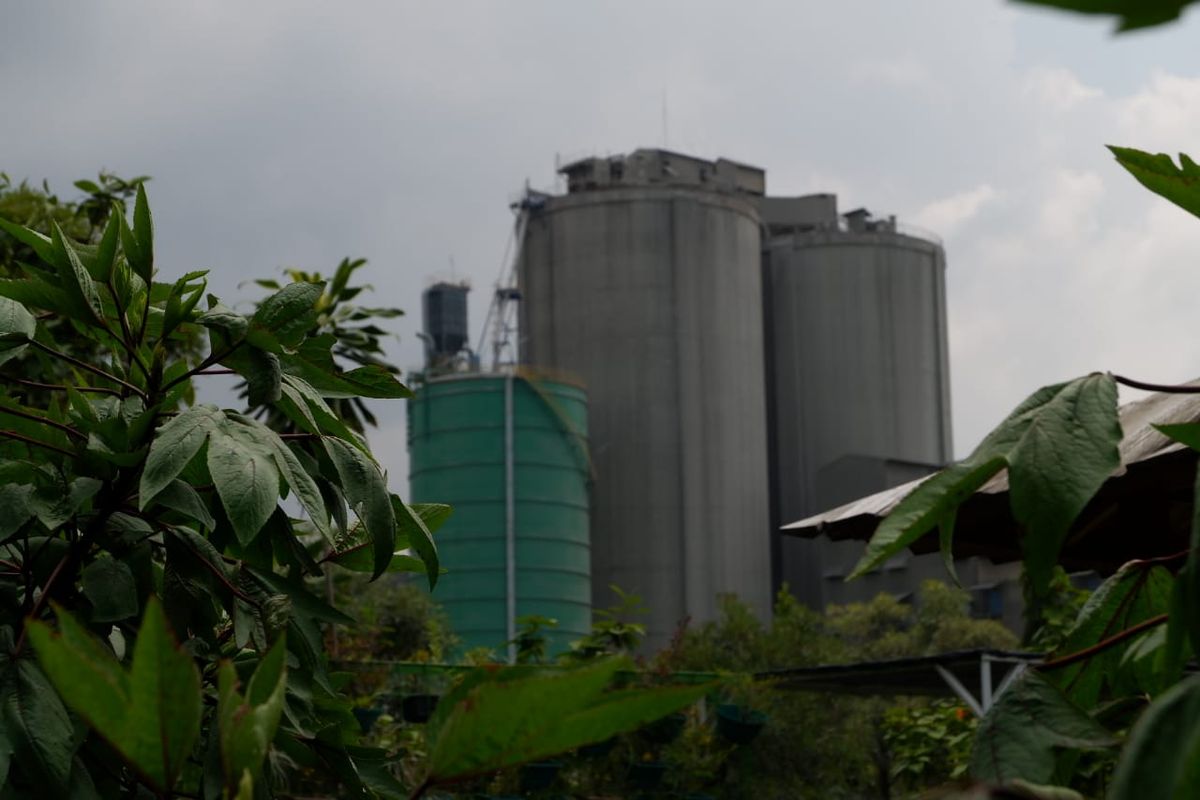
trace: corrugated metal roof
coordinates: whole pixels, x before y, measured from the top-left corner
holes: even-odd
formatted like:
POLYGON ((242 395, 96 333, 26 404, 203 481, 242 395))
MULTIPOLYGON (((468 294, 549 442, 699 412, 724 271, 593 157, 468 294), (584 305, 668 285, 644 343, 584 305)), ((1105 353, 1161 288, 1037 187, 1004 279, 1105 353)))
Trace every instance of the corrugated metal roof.
MULTIPOLYGON (((1196 455, 1152 428, 1154 424, 1200 422, 1200 394, 1154 394, 1120 407, 1120 421, 1125 435, 1120 446, 1121 464, 1080 517, 1067 544, 1084 545, 1083 538, 1096 547, 1084 547, 1078 563, 1067 565, 1106 570, 1118 567, 1135 548, 1123 546, 1100 548, 1098 543, 1148 530, 1158 533, 1158 543, 1166 547, 1186 547, 1187 512, 1180 516, 1180 502, 1190 505, 1196 455)), ((1008 490, 1007 471, 1002 471, 977 491, 961 508, 956 528, 956 553, 961 547, 963 555, 984 555, 999 561, 1020 558, 1017 527, 1005 502, 999 502, 1008 490)), ((879 519, 885 516, 920 483, 919 479, 784 526, 784 533, 810 539, 824 534, 834 540, 869 539, 879 519)), ((913 549, 918 552, 936 551, 936 543, 919 542, 913 549)), ((1144 539, 1137 542, 1140 547, 1148 544, 1144 539)), ((1200 386, 1200 379, 1189 384, 1200 386)))

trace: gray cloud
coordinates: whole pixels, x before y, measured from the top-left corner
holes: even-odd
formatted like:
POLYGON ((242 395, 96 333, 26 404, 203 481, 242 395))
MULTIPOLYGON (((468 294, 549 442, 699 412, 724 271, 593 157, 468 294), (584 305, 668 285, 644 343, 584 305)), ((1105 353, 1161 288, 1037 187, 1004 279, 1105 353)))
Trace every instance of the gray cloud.
MULTIPOLYGON (((343 254, 368 256, 377 301, 409 308, 393 353, 403 365, 417 364, 418 295, 427 281, 455 272, 475 283, 472 313, 478 327, 511 223, 506 203, 527 177, 537 186, 552 186, 554 158, 662 144, 665 93, 670 147, 763 165, 774 193, 840 192, 844 207, 860 205, 915 221, 942 221, 947 235, 956 440, 963 451, 1036 385, 1100 367, 1180 381, 1198 373, 1196 348, 1180 340, 1199 281, 1191 267, 1200 227, 1141 190, 1113 165, 1101 146, 1105 141, 1187 150, 1200 120, 1200 90, 1187 33, 1193 25, 1113 41, 1094 23, 1028 12, 987 0, 930 0, 926 2, 590 3, 543 2, 158 4, 10 4, 0 58, 0 169, 65 187, 99 168, 151 174, 162 265, 172 271, 209 266, 218 293, 247 299, 238 283, 288 265, 329 269, 343 254)), ((392 406, 377 438, 396 479, 405 475, 402 406, 392 406)))

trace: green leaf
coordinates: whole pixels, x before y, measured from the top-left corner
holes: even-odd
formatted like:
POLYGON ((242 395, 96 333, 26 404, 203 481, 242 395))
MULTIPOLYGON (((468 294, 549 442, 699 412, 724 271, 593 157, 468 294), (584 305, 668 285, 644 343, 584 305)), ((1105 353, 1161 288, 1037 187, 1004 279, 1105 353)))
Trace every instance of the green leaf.
MULTIPOLYGON (((1082 651, 1122 631, 1168 610, 1173 582, 1171 574, 1162 566, 1150 566, 1134 562, 1126 565, 1103 582, 1089 597, 1056 656, 1082 651)), ((1097 654, 1091 658, 1048 673, 1050 679, 1065 692, 1072 701, 1084 708, 1095 706, 1106 683, 1114 674, 1125 647, 1116 647, 1097 654)))
POLYGON ((1145 187, 1194 215, 1200 216, 1200 167, 1185 154, 1180 154, 1180 167, 1176 166, 1167 154, 1154 155, 1134 149, 1110 146, 1111 150, 1119 163, 1127 170, 1145 187))
POLYGON ((247 387, 247 401, 250 406, 258 406, 277 402, 281 395, 281 371, 279 359, 275 354, 252 346, 244 346, 222 361, 222 364, 234 369, 245 378, 247 387))
POLYGON ((249 437, 271 456, 276 466, 319 532, 328 539, 332 539, 332 532, 329 526, 329 515, 319 488, 314 479, 308 472, 295 454, 274 431, 256 420, 239 414, 228 415, 234 424, 228 429, 249 437))
POLYGON ((351 508, 362 522, 371 541, 374 555, 374 568, 372 572, 372 579, 379 577, 386 569, 395 551, 396 523, 392 505, 383 475, 376 464, 360 450, 337 438, 325 438, 323 442, 326 450, 337 471, 343 491, 351 508))
POLYGON ((1087 14, 1100 14, 1118 17, 1117 31, 1122 32, 1160 25, 1177 19, 1185 7, 1196 0, 1015 0, 1026 4, 1045 6, 1087 14))
POLYGON ((173 479, 170 483, 154 496, 153 502, 164 507, 178 512, 188 517, 202 527, 212 531, 216 526, 216 522, 199 494, 190 484, 178 479, 173 479))
POLYGON ((26 342, 34 337, 36 330, 36 319, 22 304, 6 297, 0 297, 0 338, 0 365, 18 355, 27 348, 26 342))
POLYGON ((207 463, 218 494, 239 542, 244 546, 249 545, 274 511, 279 497, 280 475, 271 453, 267 451, 252 438, 241 433, 238 425, 222 420, 222 424, 211 432, 208 446, 207 463))
POLYGON ((295 424, 307 432, 317 434, 329 434, 348 441, 364 452, 369 453, 366 443, 356 432, 349 428, 331 408, 314 388, 301 378, 291 375, 283 375, 282 380, 282 395, 279 400, 278 405, 295 424))
POLYGON ((103 310, 97 290, 91 275, 81 261, 73 245, 55 221, 52 225, 52 242, 56 250, 65 260, 66 266, 58 269, 69 296, 73 297, 80 310, 86 309, 90 311, 93 320, 98 321, 103 319, 103 310))
POLYGON ((157 494, 177 477, 200 450, 211 433, 217 429, 224 420, 216 406, 198 405, 177 415, 159 428, 154 436, 141 478, 139 493, 139 509, 144 509, 157 494))
POLYGON ((32 249, 40 259, 48 264, 53 264, 56 258, 55 250, 50 238, 38 232, 0 217, 0 229, 32 249))
POLYGON ((905 497, 879 526, 850 578, 855 578, 875 568, 940 523, 983 484, 1007 465, 1009 471, 1010 501, 1014 516, 1025 530, 1026 570, 1036 597, 1048 584, 1056 558, 1069 526, 1105 480, 1120 463, 1118 446, 1122 435, 1116 412, 1116 385, 1111 376, 1098 373, 1038 390, 1015 409, 1005 421, 987 436, 968 458, 930 477, 905 497))
POLYGON ((424 571, 427 576, 430 590, 434 590, 440 571, 439 560, 432 534, 422 518, 409 506, 403 502, 399 496, 391 494, 391 503, 399 534, 416 551, 424 565, 424 571))
POLYGON ((294 353, 282 355, 281 360, 284 372, 302 378, 323 397, 344 398, 359 397, 383 399, 407 398, 412 396, 411 391, 401 383, 386 369, 377 365, 364 366, 348 371, 341 371, 334 362, 332 348, 338 340, 331 333, 307 338, 294 353))
POLYGON ((31 660, 10 657, 14 646, 11 629, 4 628, 0 637, 0 703, 2 707, 1 728, 9 747, 16 748, 23 746, 32 758, 32 765, 48 782, 52 793, 65 793, 69 779, 75 747, 75 739, 72 723, 65 707, 44 673, 31 660))
POLYGON ((1071 524, 1120 463, 1119 447, 1122 435, 1117 413, 1117 388, 1111 374, 1094 374, 1067 384, 1034 415, 1008 456, 1009 464, 1010 503, 1015 518, 1024 528, 1023 546, 1027 579, 1035 596, 1040 596, 1049 585, 1060 549, 1071 524))
POLYGON ((97 248, 91 272, 100 282, 107 282, 111 280, 119 241, 119 224, 115 218, 110 217, 107 222, 101 239, 97 248))
POLYGON ((157 600, 150 598, 134 648, 130 671, 126 672, 107 649, 68 614, 58 610, 59 630, 55 632, 43 622, 30 622, 29 637, 45 670, 64 701, 107 741, 155 789, 170 793, 199 735, 202 711, 200 677, 191 656, 177 646, 157 600))
POLYGON ((249 682, 244 697, 237 689, 237 674, 231 662, 222 662, 219 673, 218 719, 221 756, 226 787, 232 792, 236 789, 244 774, 258 775, 280 720, 283 708, 286 685, 286 644, 281 636, 259 663, 249 682))
POLYGON ((428 786, 438 785, 546 757, 632 730, 690 705, 715 689, 715 684, 658 687, 613 691, 607 690, 617 670, 630 667, 626 659, 615 659, 552 673, 513 669, 491 671, 479 668, 443 698, 427 728, 430 744, 428 786))
POLYGON ((210 309, 195 320, 202 326, 219 331, 223 334, 232 342, 237 342, 245 336, 249 326, 249 320, 244 316, 216 302, 215 297, 209 296, 210 309))
POLYGON ((1187 800, 1200 796, 1200 676, 1192 676, 1165 693, 1148 708, 1134 726, 1118 763, 1107 797, 1111 800, 1142 800, 1149 798, 1168 800, 1187 800))
POLYGON ((970 773, 978 779, 998 783, 1018 778, 1036 784, 1050 784, 1055 768, 1056 748, 1095 749, 1113 746, 1116 742, 1110 733, 1035 672, 1026 672, 1003 693, 979 724, 970 764, 970 773))
POLYGON ((0 279, 0 297, 8 298, 29 307, 42 309, 54 312, 64 316, 70 316, 71 310, 70 302, 64 292, 48 284, 38 280, 20 280, 0 279))
POLYGON ((314 325, 316 317, 315 305, 320 298, 324 288, 324 283, 295 282, 286 286, 261 302, 252 318, 248 339, 256 346, 276 353, 283 349, 295 349, 314 325))
POLYGON ((28 484, 0 483, 0 539, 5 539, 17 531, 35 514, 31 504, 31 499, 34 487, 28 484))
POLYGON ((92 605, 91 621, 95 623, 117 622, 137 615, 139 608, 137 589, 132 572, 126 564, 109 557, 101 557, 92 562, 83 570, 81 578, 84 595, 92 605))
POLYGON ((153 267, 153 223, 144 185, 139 183, 135 200, 134 215, 134 228, 133 233, 137 243, 137 249, 136 258, 130 259, 130 263, 134 270, 148 285, 152 283, 153 267))

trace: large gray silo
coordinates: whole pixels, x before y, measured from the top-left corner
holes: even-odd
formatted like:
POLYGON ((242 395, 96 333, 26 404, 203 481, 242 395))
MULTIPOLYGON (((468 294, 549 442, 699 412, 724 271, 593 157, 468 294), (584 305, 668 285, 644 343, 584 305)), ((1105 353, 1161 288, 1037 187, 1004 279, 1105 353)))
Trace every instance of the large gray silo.
MULTIPOLYGON (((927 475, 952 458, 946 319, 944 251, 931 235, 906 233, 893 219, 873 220, 864 209, 838 216, 834 195, 760 200, 764 229, 764 291, 767 326, 767 371, 772 423, 771 451, 775 521, 784 525, 879 490, 927 475)), ((913 590, 921 577, 946 577, 938 558, 901 556, 878 572, 848 585, 842 581, 862 552, 862 544, 799 540, 783 536, 775 542, 775 579, 786 581, 798 597, 814 607, 868 598, 883 590, 902 595, 913 590)))
POLYGON ((519 268, 521 361, 578 375, 590 389, 590 437, 595 471, 592 538, 593 601, 599 608, 613 603, 609 583, 642 596, 649 610, 647 646, 663 646, 684 616, 700 622, 715 617, 717 593, 734 593, 765 614, 770 604, 770 535, 760 238, 756 196, 762 194, 762 171, 725 161, 709 162, 662 151, 640 151, 621 159, 592 159, 564 168, 570 190, 565 196, 541 196, 527 219, 519 268))

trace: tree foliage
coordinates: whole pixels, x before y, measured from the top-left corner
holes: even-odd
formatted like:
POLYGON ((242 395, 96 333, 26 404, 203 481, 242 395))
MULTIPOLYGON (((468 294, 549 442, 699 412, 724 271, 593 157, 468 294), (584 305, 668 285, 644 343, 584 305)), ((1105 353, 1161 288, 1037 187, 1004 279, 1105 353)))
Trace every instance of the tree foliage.
MULTIPOLYGON (((1184 666, 1200 640, 1200 581, 1200 513, 1196 514, 1189 550, 1172 557, 1132 561, 1106 580, 1083 605, 1073 625, 1057 639, 1060 647, 1039 670, 1020 679, 992 708, 978 730, 971 767, 976 778, 997 784, 1020 780, 1036 784, 1059 783, 1102 792, 1079 767, 1088 757, 1084 751, 1120 748, 1108 798, 1200 796, 1200 771, 1195 769, 1200 730, 1194 677, 1183 680, 1184 666)), ((1025 574, 1037 596, 1047 584, 1067 530, 1117 464, 1116 449, 1120 433, 1115 403, 1117 377, 1098 373, 1039 390, 1017 409, 965 460, 924 481, 881 523, 860 565, 860 571, 890 557, 943 520, 953 516, 959 504, 998 468, 1008 468, 1012 514, 1022 527, 1025 574)), ((1177 167, 1168 156, 1113 147, 1117 161, 1146 187, 1200 217, 1197 165, 1184 155, 1177 167)), ((1160 425, 1161 432, 1194 449, 1200 449, 1200 425, 1160 425)), ((1159 387, 1164 391, 1192 392, 1192 387, 1159 387)), ((1200 510, 1200 477, 1193 505, 1200 510)), ((953 547, 952 530, 942 547, 953 547)))

